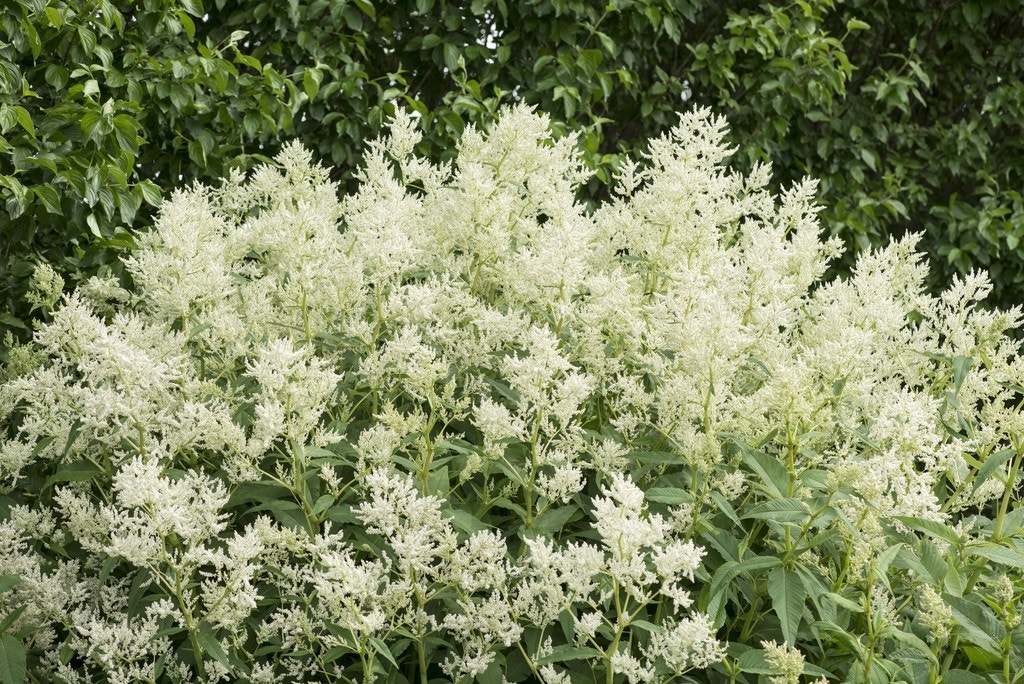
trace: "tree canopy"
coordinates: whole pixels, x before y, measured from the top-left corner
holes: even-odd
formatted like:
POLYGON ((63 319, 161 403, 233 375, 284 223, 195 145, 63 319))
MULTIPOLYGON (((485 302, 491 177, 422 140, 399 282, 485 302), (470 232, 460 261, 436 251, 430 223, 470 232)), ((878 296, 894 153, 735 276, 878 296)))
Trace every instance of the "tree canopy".
POLYGON ((195 180, 212 181, 231 167, 249 168, 295 138, 312 148, 348 187, 366 145, 400 105, 419 114, 425 135, 419 151, 437 160, 453 154, 465 126, 488 122, 503 105, 526 102, 551 115, 563 130, 580 130, 585 162, 595 171, 586 191, 592 199, 603 197, 618 161, 673 125, 679 111, 706 105, 728 117, 739 165, 770 160, 780 188, 807 176, 817 178, 824 225, 854 252, 910 231, 924 231, 921 247, 933 256, 933 286, 974 267, 991 271, 997 304, 1013 303, 1024 278, 1019 244, 1024 231, 1022 124, 1024 120, 1022 9, 1012 0, 977 2, 799 0, 791 3, 642 0, 596 3, 580 0, 469 1, 189 0, 13 0, 0 9, 0 133, 0 272, 7 312, 0 325, 28 328, 23 296, 34 264, 44 260, 69 277, 107 267, 116 251, 131 248, 133 231, 146 224, 162 190, 195 180))

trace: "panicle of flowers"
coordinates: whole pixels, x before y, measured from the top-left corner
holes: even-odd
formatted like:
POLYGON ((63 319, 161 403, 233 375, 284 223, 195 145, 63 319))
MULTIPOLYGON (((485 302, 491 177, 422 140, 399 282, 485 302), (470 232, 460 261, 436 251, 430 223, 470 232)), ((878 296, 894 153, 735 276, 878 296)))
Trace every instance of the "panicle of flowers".
POLYGON ((799 684, 805 661, 804 655, 797 649, 786 643, 778 644, 774 640, 761 643, 764 650, 766 662, 773 672, 769 679, 772 684, 799 684))
MULTIPOLYGON (((26 606, 14 628, 32 628, 44 679, 126 681, 163 679, 178 681, 230 681, 236 657, 251 658, 250 682, 374 679, 398 661, 458 678, 479 676, 514 651, 545 682, 571 681, 554 649, 570 648, 594 670, 642 683, 711 667, 725 655, 711 618, 693 609, 706 551, 697 542, 711 502, 761 504, 775 484, 747 470, 743 458, 774 458, 791 470, 784 498, 803 498, 811 479, 828 489, 830 511, 812 529, 829 552, 800 551, 822 573, 837 561, 850 581, 860 581, 906 515, 937 524, 1006 495, 1011 465, 997 462, 990 483, 969 483, 977 462, 1008 447, 1024 428, 1018 405, 1024 370, 1004 332, 1020 323, 1021 311, 989 312, 977 305, 989 288, 984 274, 967 274, 936 299, 924 293, 925 268, 911 236, 861 256, 851 278, 820 283, 840 242, 822 238, 810 180, 773 194, 764 164, 742 174, 726 167, 725 120, 694 108, 640 160, 622 164, 614 199, 589 212, 574 194, 587 177, 574 136, 554 136, 547 118, 517 105, 486 131, 469 128, 451 164, 433 164, 416 153, 420 137, 415 118, 398 110, 386 137, 369 145, 357 192, 340 199, 327 171, 297 144, 286 145, 273 164, 230 176, 219 188, 192 187, 173 194, 124 264, 132 287, 108 275, 65 295, 57 275, 40 266, 31 301, 48 312, 30 344, 16 349, 0 376, 0 488, 36 488, 0 520, 0 572, 22 578, 3 600, 26 606), (78 654, 84 674, 60 656, 62 646, 78 654), (644 492, 667 486, 677 505, 644 492)), ((763 643, 773 684, 799 681, 804 660, 795 644, 763 643)), ((918 595, 919 620, 935 642, 948 636, 948 606, 926 585, 918 595)), ((1007 621, 1018 619, 1002 586, 1007 621)))

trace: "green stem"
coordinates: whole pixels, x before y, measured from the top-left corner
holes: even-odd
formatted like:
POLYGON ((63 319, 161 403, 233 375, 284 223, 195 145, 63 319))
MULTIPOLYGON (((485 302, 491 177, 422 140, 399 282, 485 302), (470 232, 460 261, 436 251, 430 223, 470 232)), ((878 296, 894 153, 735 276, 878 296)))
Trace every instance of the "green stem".
POLYGON ((1004 521, 1006 516, 1009 504, 1015 490, 1015 483, 1021 463, 1022 455, 1024 455, 1024 448, 1020 445, 1015 445, 1016 454, 1012 462, 997 515, 993 531, 992 541, 997 542, 1001 540, 1004 521))
POLYGON ((542 409, 538 409, 530 441, 530 468, 528 478, 528 482, 525 488, 526 517, 526 527, 531 529, 534 521, 533 510, 533 498, 534 490, 537 474, 537 444, 539 440, 539 435, 541 423, 544 417, 542 409))
POLYGON ((301 310, 304 332, 307 344, 312 343, 312 337, 307 304, 307 295, 304 285, 301 289, 301 310))
POLYGON ((614 599, 616 618, 616 632, 614 637, 605 654, 605 658, 607 662, 606 677, 606 684, 614 684, 614 678, 615 672, 612 663, 612 659, 616 652, 623 633, 627 625, 623 623, 622 616, 623 611, 620 596, 618 580, 615 580, 613 593, 614 599))

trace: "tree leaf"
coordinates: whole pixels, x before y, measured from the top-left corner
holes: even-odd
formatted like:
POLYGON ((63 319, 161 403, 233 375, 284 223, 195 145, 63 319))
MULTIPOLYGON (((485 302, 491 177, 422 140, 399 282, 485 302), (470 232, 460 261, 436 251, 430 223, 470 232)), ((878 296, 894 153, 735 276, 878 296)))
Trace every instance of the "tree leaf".
POLYGON ((18 123, 32 138, 35 138, 35 127, 28 110, 21 106, 15 106, 14 109, 18 123))

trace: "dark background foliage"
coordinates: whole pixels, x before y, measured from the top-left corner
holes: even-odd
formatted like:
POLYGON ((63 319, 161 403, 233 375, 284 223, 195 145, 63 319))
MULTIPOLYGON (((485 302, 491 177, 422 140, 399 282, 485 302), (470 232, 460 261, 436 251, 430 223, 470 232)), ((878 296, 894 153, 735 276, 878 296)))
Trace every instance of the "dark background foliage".
POLYGON ((296 136, 335 169, 335 177, 349 189, 367 140, 376 137, 396 104, 419 112, 426 132, 422 151, 437 159, 449 158, 465 125, 486 123, 501 105, 523 100, 550 114, 562 130, 580 130, 587 161, 596 170, 587 199, 601 199, 618 160, 674 125, 678 110, 704 104, 728 116, 740 164, 769 160, 783 186, 807 174, 819 179, 824 226, 849 246, 843 270, 857 251, 912 230, 926 233, 921 247, 932 256, 933 286, 940 289, 957 271, 988 268, 996 285, 993 304, 1014 305, 1024 284, 1022 178, 1024 166, 1024 11, 1016 0, 952 1, 797 0, 791 3, 648 0, 597 3, 586 0, 409 0, 385 3, 368 0, 9 0, 0 9, 0 276, 3 298, 0 327, 27 333, 31 317, 23 298, 34 263, 48 261, 71 281, 106 267, 149 220, 162 192, 191 181, 215 182, 231 167, 248 168, 296 136))

